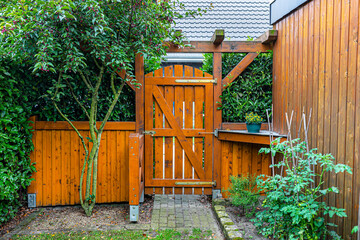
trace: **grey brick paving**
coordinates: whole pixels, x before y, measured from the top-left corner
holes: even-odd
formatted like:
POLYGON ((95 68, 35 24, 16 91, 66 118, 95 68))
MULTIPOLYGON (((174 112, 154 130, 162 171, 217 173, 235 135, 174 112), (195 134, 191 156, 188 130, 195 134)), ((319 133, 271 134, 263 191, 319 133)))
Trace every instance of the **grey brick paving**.
POLYGON ((154 229, 174 229, 178 230, 182 229, 186 229, 190 230, 194 228, 198 228, 202 230, 211 230, 216 238, 217 239, 223 239, 220 229, 211 209, 210 203, 206 201, 202 203, 200 200, 201 196, 197 195, 155 195, 154 204, 151 221, 151 227, 154 229))

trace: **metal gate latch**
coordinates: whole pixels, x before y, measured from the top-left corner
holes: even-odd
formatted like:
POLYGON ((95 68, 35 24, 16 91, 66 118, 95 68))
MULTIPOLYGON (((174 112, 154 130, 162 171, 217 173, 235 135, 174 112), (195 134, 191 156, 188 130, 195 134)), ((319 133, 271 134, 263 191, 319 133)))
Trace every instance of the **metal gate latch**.
POLYGON ((218 129, 215 129, 214 132, 201 132, 197 133, 201 135, 202 134, 212 134, 216 137, 218 137, 218 129))

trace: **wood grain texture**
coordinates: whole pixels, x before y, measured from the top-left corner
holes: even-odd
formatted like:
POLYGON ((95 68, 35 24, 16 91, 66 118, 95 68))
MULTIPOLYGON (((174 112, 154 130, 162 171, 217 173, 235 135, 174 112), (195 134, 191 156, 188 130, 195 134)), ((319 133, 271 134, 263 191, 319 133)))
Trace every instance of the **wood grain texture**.
POLYGON ((278 38, 274 46, 274 64, 273 68, 274 78, 273 94, 274 106, 274 128, 284 135, 287 131, 282 119, 286 111, 289 115, 294 109, 297 128, 293 128, 293 135, 297 134, 300 113, 305 109, 307 116, 312 109, 312 118, 308 135, 311 148, 318 148, 320 153, 333 153, 336 163, 343 163, 349 165, 353 170, 353 174, 336 174, 327 175, 325 179, 325 186, 337 186, 340 190, 340 194, 331 194, 325 199, 329 205, 346 209, 347 218, 334 218, 330 220, 339 225, 337 232, 345 239, 353 238, 350 232, 352 227, 358 224, 359 198, 360 181, 358 176, 360 167, 359 151, 360 147, 360 106, 360 73, 360 49, 358 44, 359 36, 359 0, 314 0, 309 2, 277 23, 273 28, 278 30, 278 38), (278 97, 285 93, 285 98, 278 97))
MULTIPOLYGON (((270 175, 270 168, 271 160, 270 155, 260 154, 259 156, 258 152, 263 145, 244 143, 224 141, 221 141, 222 147, 221 172, 221 190, 228 189, 230 185, 230 175, 234 176, 252 174, 258 175, 261 174, 270 175)), ((227 197, 227 194, 222 193, 227 197)))
MULTIPOLYGON (((31 160, 35 165, 37 171, 33 175, 34 180, 29 188, 27 189, 28 193, 37 193, 37 206, 49 206, 70 205, 79 204, 79 187, 80 175, 84 159, 84 150, 79 138, 75 132, 66 128, 61 121, 58 126, 54 123, 36 122, 35 125, 46 126, 46 129, 40 128, 35 130, 33 135, 34 151, 31 155, 31 160), (55 129, 50 129, 51 125, 55 129)), ((104 130, 101 144, 99 152, 99 167, 97 193, 96 203, 124 202, 129 200, 128 187, 129 178, 128 149, 129 134, 135 131, 135 123, 129 123, 134 127, 130 130, 127 130, 129 127, 127 122, 124 130, 104 130)), ((79 131, 85 138, 89 136, 89 132, 85 130, 79 131)), ((123 123, 117 123, 121 126, 113 126, 113 129, 121 129, 123 123)), ((86 140, 87 148, 91 144, 86 140)))

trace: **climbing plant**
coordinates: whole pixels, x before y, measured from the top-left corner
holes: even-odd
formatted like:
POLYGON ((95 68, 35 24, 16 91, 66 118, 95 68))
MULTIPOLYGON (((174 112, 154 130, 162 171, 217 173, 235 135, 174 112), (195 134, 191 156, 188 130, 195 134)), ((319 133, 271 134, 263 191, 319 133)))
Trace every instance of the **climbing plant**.
POLYGON ((28 102, 32 98, 24 94, 23 88, 26 84, 26 73, 19 69, 14 69, 8 63, 3 62, 4 64, 0 65, 0 224, 14 217, 21 203, 25 198, 26 187, 30 185, 31 179, 31 173, 36 169, 30 163, 29 153, 33 150, 33 145, 31 139, 32 134, 30 128, 28 118, 30 114, 28 102))

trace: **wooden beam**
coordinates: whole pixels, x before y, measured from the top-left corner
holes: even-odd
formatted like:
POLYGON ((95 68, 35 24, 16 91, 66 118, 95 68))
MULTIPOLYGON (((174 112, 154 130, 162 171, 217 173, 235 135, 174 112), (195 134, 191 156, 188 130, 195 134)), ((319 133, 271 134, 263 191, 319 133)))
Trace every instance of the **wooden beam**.
POLYGON ((144 56, 139 53, 138 53, 135 58, 135 76, 137 81, 140 85, 140 87, 135 89, 136 107, 136 132, 141 134, 144 130, 144 120, 145 116, 144 107, 144 88, 145 84, 144 67, 144 56))
POLYGON ((222 81, 222 85, 224 86, 224 89, 228 87, 228 85, 238 77, 253 61, 258 55, 258 53, 248 53, 237 65, 234 69, 230 71, 227 75, 222 81))
MULTIPOLYGON (((221 169, 222 147, 221 143, 217 137, 213 136, 213 180, 217 182, 215 189, 221 189, 221 169)), ((213 102, 214 120, 214 129, 220 129, 222 122, 222 110, 219 108, 221 101, 220 95, 222 94, 222 85, 220 82, 214 86, 214 98, 213 102)), ((222 77, 222 53, 213 53, 213 77, 220 80, 222 77)))
MULTIPOLYGON (((40 130, 73 130, 73 129, 70 124, 66 121, 59 121, 55 122, 49 121, 36 121, 35 128, 33 129, 40 130)), ((107 122, 104 128, 105 131, 110 130, 116 131, 129 130, 135 130, 135 122, 114 122, 110 121, 112 122, 107 122)), ((79 130, 89 130, 89 122, 85 121, 75 121, 71 123, 79 130)), ((99 128, 102 122, 97 122, 96 124, 99 128)))
POLYGON ((212 41, 190 41, 188 45, 192 46, 189 47, 180 48, 169 42, 165 42, 164 45, 169 47, 167 50, 168 53, 226 53, 239 53, 244 52, 242 53, 255 52, 265 52, 272 49, 272 46, 262 44, 260 41, 226 41, 219 45, 214 45, 212 41))
MULTIPOLYGON (((221 129, 224 130, 244 130, 248 129, 246 127, 246 123, 239 123, 227 122, 223 122, 222 125, 221 129)), ((261 130, 266 130, 267 132, 268 128, 268 124, 262 124, 261 126, 261 130)))
POLYGON ((225 37, 225 34, 223 29, 216 29, 210 41, 213 42, 214 45, 218 45, 222 43, 225 37))
MULTIPOLYGON (((270 145, 270 140, 268 131, 267 133, 254 134, 248 133, 247 134, 246 130, 244 131, 224 132, 219 132, 218 139, 224 141, 239 142, 257 144, 270 145)), ((275 135, 274 137, 279 136, 277 137, 281 137, 280 143, 287 140, 286 136, 280 135, 275 135)))
POLYGON ((263 44, 270 44, 276 41, 278 35, 278 31, 276 30, 269 30, 267 31, 258 38, 257 37, 256 41, 260 41, 263 44))
MULTIPOLYGON (((123 80, 125 77, 125 70, 123 69, 124 70, 116 71, 116 72, 123 80)), ((134 85, 131 84, 132 77, 131 79, 130 77, 130 81, 126 81, 126 83, 131 89, 135 91, 135 89, 134 85)))

